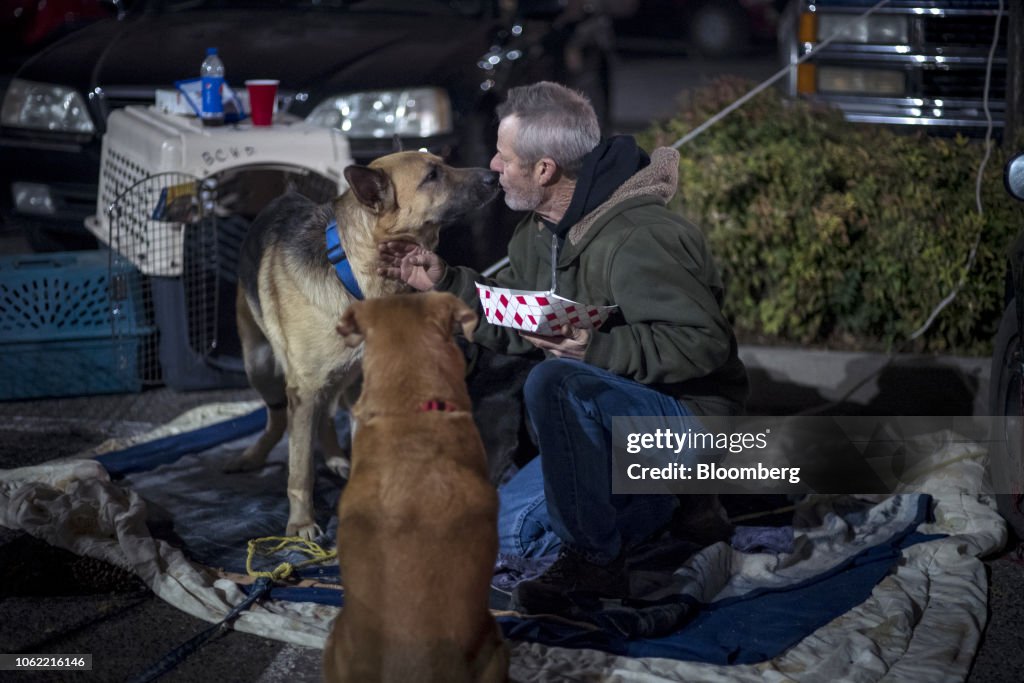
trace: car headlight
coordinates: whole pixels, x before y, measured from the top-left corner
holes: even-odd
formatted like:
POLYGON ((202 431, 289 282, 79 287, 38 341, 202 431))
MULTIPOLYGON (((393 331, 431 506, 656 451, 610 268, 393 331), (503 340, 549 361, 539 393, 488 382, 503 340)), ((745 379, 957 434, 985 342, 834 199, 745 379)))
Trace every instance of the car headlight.
POLYGON ((836 40, 841 42, 871 44, 906 44, 908 40, 908 18, 904 16, 894 16, 886 15, 862 17, 822 13, 818 15, 818 26, 817 37, 819 41, 824 40, 835 34, 839 34, 836 40))
POLYGON ((0 113, 0 123, 5 126, 62 132, 94 134, 95 127, 86 107, 83 97, 74 89, 59 85, 29 81, 15 78, 11 81, 6 93, 0 113))
POLYGON ((317 105, 307 117, 307 121, 315 124, 339 129, 352 139, 388 138, 393 136, 426 138, 452 131, 451 103, 446 92, 438 88, 415 88, 403 90, 367 91, 331 97, 317 105))
POLYGON ((838 94, 852 93, 885 96, 903 96, 905 92, 905 74, 899 71, 823 66, 817 68, 817 85, 819 91, 838 94))

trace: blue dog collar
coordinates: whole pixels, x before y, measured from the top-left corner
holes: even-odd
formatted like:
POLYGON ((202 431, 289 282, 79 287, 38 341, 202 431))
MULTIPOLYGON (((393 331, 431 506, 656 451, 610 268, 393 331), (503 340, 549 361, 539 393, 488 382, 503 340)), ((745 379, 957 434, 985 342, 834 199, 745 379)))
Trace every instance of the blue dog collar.
POLYGON ((340 242, 337 220, 332 220, 325 230, 327 253, 328 260, 334 267, 338 277, 347 291, 358 300, 363 300, 364 296, 353 273, 350 262, 340 242))

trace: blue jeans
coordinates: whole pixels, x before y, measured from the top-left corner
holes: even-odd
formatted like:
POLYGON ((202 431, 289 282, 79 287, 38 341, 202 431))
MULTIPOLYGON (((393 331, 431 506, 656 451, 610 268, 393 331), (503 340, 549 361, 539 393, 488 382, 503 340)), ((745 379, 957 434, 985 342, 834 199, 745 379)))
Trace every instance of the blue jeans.
POLYGON ((540 453, 500 489, 499 534, 500 552, 527 557, 538 557, 556 552, 563 542, 595 564, 609 564, 624 549, 642 541, 667 525, 677 504, 676 496, 660 494, 636 495, 611 495, 612 416, 661 416, 682 418, 681 427, 697 425, 686 405, 647 386, 573 359, 547 359, 531 370, 524 388, 525 407, 539 444, 540 453))

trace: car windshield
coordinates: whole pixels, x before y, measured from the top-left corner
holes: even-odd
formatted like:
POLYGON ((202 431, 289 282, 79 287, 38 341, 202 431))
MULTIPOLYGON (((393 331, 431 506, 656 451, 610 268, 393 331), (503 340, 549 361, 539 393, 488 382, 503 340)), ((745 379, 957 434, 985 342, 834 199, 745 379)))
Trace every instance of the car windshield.
POLYGON ((177 12, 203 10, 270 9, 291 9, 299 11, 320 10, 343 10, 357 12, 376 12, 430 14, 457 14, 465 16, 479 15, 489 0, 151 0, 145 5, 164 12, 177 12))

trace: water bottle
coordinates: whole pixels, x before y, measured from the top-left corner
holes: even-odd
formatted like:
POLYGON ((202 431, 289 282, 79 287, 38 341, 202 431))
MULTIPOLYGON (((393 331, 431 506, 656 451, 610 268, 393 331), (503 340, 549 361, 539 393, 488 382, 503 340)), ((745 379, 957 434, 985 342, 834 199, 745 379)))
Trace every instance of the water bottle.
POLYGON ((207 55, 202 64, 200 72, 202 92, 201 103, 201 118, 204 126, 219 126, 224 124, 224 113, 222 95, 222 91, 224 80, 224 66, 217 53, 217 48, 207 48, 207 55))

